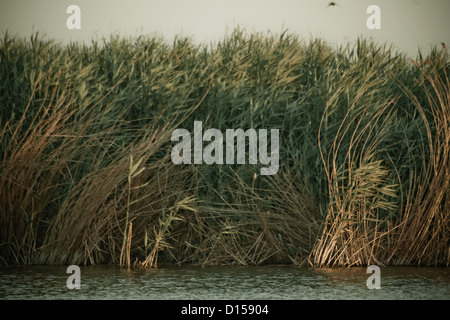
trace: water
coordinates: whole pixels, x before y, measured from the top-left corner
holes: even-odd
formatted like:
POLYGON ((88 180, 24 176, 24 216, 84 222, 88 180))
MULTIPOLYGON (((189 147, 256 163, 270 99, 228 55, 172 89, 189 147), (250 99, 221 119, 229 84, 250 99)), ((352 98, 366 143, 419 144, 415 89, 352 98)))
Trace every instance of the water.
POLYGON ((70 274, 66 274, 66 267, 32 266, 34 267, 8 267, 0 268, 0 299, 80 299, 136 299, 169 300, 264 299, 281 300, 318 299, 450 299, 450 273, 448 268, 429 268, 381 267, 381 288, 369 290, 365 284, 369 276, 363 268, 315 269, 284 266, 242 267, 233 266, 209 267, 162 267, 157 270, 145 271, 126 271, 114 266, 81 267, 81 289, 68 290, 66 283, 70 274))

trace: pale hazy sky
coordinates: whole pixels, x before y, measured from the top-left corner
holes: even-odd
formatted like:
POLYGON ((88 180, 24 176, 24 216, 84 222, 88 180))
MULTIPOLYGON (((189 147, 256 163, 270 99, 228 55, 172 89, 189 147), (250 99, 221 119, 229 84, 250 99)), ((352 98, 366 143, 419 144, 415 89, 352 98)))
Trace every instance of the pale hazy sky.
POLYGON ((450 46, 450 0, 336 0, 337 6, 327 8, 328 0, 125 0, 0 0, 0 35, 6 31, 23 36, 29 36, 33 30, 45 33, 48 37, 66 42, 106 37, 111 33, 127 36, 156 33, 165 37, 170 41, 176 33, 191 37, 197 42, 208 42, 218 40, 237 25, 244 27, 249 31, 270 31, 276 34, 286 30, 307 39, 311 36, 323 38, 332 44, 355 40, 359 36, 372 37, 381 43, 386 42, 415 57, 419 46, 425 51, 433 44, 445 42, 450 46), (81 30, 69 30, 66 26, 66 20, 71 15, 66 13, 67 6, 74 4, 81 8, 81 30), (370 15, 365 11, 369 5, 378 5, 381 10, 381 30, 369 30, 366 26, 366 21, 370 15))

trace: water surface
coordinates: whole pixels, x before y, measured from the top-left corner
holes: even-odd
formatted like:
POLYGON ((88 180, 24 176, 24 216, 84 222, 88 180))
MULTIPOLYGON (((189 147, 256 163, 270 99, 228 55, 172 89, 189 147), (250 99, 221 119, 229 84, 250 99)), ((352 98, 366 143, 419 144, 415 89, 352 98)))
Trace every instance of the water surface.
POLYGON ((381 267, 381 288, 369 290, 365 284, 369 276, 364 268, 312 269, 304 267, 284 266, 241 267, 235 266, 207 267, 186 266, 178 267, 162 267, 157 270, 143 271, 134 270, 130 271, 122 270, 116 266, 103 266, 81 267, 81 288, 71 290, 65 285, 70 274, 66 273, 66 267, 33 266, 31 267, 0 267, 0 299, 140 299, 202 300, 231 299, 274 299, 278 300, 319 299, 446 299, 450 299, 450 273, 448 268, 427 268, 381 267))

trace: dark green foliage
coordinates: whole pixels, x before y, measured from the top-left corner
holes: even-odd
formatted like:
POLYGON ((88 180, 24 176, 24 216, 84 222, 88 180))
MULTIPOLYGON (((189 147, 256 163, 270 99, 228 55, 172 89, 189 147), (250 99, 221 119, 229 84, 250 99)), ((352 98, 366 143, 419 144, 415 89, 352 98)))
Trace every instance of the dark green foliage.
MULTIPOLYGON (((238 28, 214 46, 196 45, 187 38, 176 38, 171 45, 162 39, 142 36, 131 40, 117 37, 87 45, 74 43, 64 46, 35 34, 29 39, 11 38, 7 33, 0 42, 1 202, 1 220, 0 254, 4 263, 81 263, 119 262, 117 249, 123 254, 130 213, 123 201, 141 201, 144 193, 128 199, 127 172, 113 171, 114 166, 127 167, 128 155, 142 158, 151 169, 145 177, 160 194, 153 194, 144 207, 152 206, 152 215, 146 219, 138 207, 131 215, 146 226, 132 228, 136 246, 127 252, 144 261, 153 245, 152 265, 159 249, 166 248, 165 260, 180 262, 259 264, 273 262, 309 263, 316 265, 360 265, 374 260, 365 250, 377 243, 377 257, 387 263, 448 264, 448 255, 433 242, 437 255, 422 260, 402 257, 402 252, 418 256, 420 250, 403 251, 405 233, 400 225, 408 225, 405 210, 414 211, 410 204, 418 191, 425 199, 429 194, 424 191, 433 180, 431 160, 439 155, 444 162, 437 172, 444 174, 448 164, 448 99, 450 58, 447 51, 434 49, 428 57, 412 62, 393 50, 362 39, 337 49, 320 40, 303 41, 293 35, 249 34, 238 28), (280 169, 277 176, 260 177, 258 165, 195 165, 175 168, 169 161, 171 130, 184 127, 192 132, 194 120, 203 121, 203 129, 280 129, 280 169), (83 218, 87 227, 99 220, 106 229, 96 231, 97 240, 79 238, 84 247, 57 247, 72 253, 60 260, 42 246, 53 248, 48 241, 58 239, 54 223, 70 216, 68 222, 77 220, 68 205, 76 206, 76 198, 89 181, 101 187, 107 180, 112 186, 102 194, 98 208, 90 207, 91 212, 104 212, 94 219, 83 218), (339 235, 345 226, 332 221, 348 220, 352 210, 358 210, 357 222, 377 221, 376 226, 365 224, 369 241, 339 235), (161 205, 172 208, 174 226, 164 223, 161 205), (325 234, 328 230, 339 237, 338 249, 329 247, 325 234), (176 203, 193 203, 185 215, 176 203), (186 182, 177 185, 166 183, 169 172, 174 181, 186 182), (35 207, 36 193, 42 193, 40 208, 35 207), (151 153, 144 154, 146 142, 152 145, 151 153), (178 188, 181 199, 169 194, 178 188), (27 172, 28 176, 14 177, 18 172, 27 172), (117 216, 106 214, 113 206, 117 216), (152 230, 159 218, 160 230, 152 230), (118 175, 105 177, 104 170, 118 175), (347 250, 351 241, 355 251, 347 250), (36 161, 32 167, 25 159, 36 161), (341 254, 337 260, 334 249, 341 254)), ((448 211, 439 222, 442 226, 428 231, 448 244, 448 211)), ((438 198, 444 211, 449 207, 448 184, 441 182, 434 192, 447 194, 438 198)), ((417 248, 431 243, 424 240, 417 248)), ((88 191, 100 188, 86 186, 88 191)))

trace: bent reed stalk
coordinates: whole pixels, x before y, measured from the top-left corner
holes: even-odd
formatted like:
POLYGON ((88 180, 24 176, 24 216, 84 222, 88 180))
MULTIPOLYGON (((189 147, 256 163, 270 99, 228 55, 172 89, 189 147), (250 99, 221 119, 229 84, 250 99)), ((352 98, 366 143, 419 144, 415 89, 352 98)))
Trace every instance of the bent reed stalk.
POLYGON ((355 43, 335 49, 318 39, 305 42, 286 32, 280 35, 252 33, 236 29, 215 45, 195 45, 187 38, 176 38, 171 45, 156 37, 121 38, 115 37, 88 45, 74 43, 64 46, 35 34, 28 40, 5 35, 0 43, 0 264, 118 264, 126 268, 155 268, 162 263, 210 265, 258 265, 276 263, 322 267, 378 265, 443 266, 449 265, 450 159, 450 60, 446 48, 434 48, 428 56, 411 61, 391 48, 360 39, 355 43), (280 168, 275 176, 259 176, 260 165, 174 165, 170 157, 172 132, 177 128, 192 128, 195 121, 202 121, 204 128, 280 129, 280 168))

